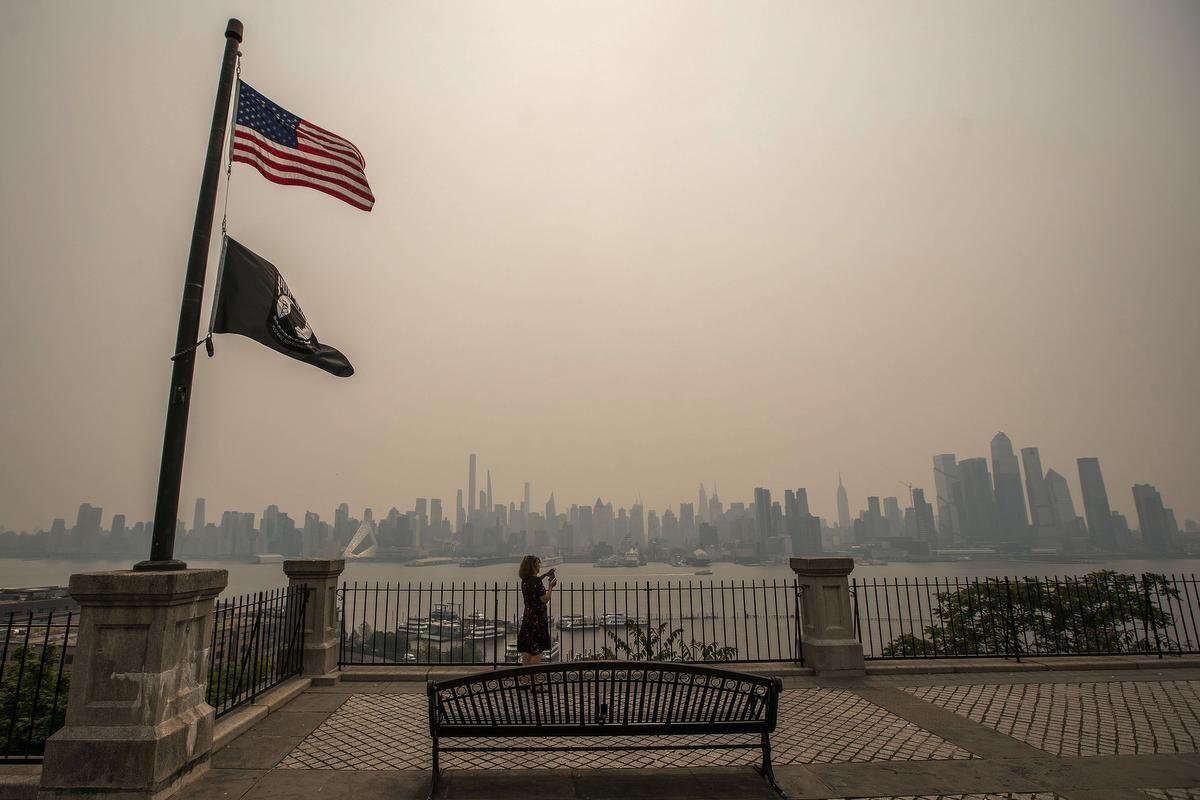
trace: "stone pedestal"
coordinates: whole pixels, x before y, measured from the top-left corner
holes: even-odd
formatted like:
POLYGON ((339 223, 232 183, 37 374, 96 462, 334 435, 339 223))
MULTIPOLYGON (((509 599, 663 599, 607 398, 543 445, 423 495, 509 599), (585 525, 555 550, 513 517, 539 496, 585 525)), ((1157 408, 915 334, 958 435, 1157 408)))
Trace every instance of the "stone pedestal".
POLYGON ((805 664, 814 668, 819 675, 846 676, 865 674, 862 645, 854 636, 848 578, 854 567, 853 559, 844 557, 815 557, 811 558, 792 558, 790 564, 799 580, 801 593, 802 641, 805 664))
POLYGON ((291 586, 304 586, 309 589, 304 622, 303 675, 315 678, 328 675, 337 671, 340 640, 340 628, 337 617, 337 602, 336 593, 339 578, 344 569, 345 563, 343 559, 289 559, 284 562, 284 570, 291 586))
POLYGON ((40 800, 102 796, 111 800, 161 800, 207 768, 212 742, 214 710, 205 700, 215 597, 226 587, 227 571, 208 569, 161 572, 108 572, 75 574, 70 579, 70 594, 82 606, 64 726, 47 741, 39 796, 40 800))

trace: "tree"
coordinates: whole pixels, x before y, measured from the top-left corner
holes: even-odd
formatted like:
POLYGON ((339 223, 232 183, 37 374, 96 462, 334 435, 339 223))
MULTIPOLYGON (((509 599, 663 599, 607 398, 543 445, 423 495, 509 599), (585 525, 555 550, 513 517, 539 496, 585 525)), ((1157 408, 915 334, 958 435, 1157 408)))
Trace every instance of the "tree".
POLYGON ((643 626, 632 620, 627 620, 625 626, 625 638, 610 630, 607 634, 614 646, 605 646, 598 658, 609 660, 663 661, 686 662, 728 662, 737 656, 737 648, 730 646, 720 647, 713 643, 705 643, 694 640, 688 642, 684 641, 682 627, 668 632, 669 622, 664 622, 655 627, 643 626))
POLYGON ((43 648, 19 647, 9 653, 3 674, 0 678, 0 736, 6 745, 11 745, 11 751, 6 754, 42 754, 45 740, 62 725, 65 715, 70 678, 69 670, 64 666, 59 680, 61 648, 58 644, 48 644, 43 648))
POLYGON ((1174 621, 1168 605, 1180 596, 1165 575, 1147 574, 1139 577, 1102 569, 1077 578, 1048 580, 1032 577, 1010 580, 989 580, 938 593, 932 624, 923 628, 923 637, 908 632, 892 640, 884 649, 883 656, 927 656, 1116 653, 1144 653, 1178 649, 1178 644, 1170 641, 1166 631, 1174 621))

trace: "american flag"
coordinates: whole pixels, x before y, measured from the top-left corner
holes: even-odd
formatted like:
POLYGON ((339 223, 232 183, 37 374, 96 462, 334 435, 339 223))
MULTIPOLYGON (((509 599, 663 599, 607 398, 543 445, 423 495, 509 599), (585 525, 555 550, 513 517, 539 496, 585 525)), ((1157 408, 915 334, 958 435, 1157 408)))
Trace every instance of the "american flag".
POLYGON ((365 160, 359 150, 349 141, 292 114, 271 101, 244 82, 240 81, 231 159, 253 166, 267 179, 275 183, 310 187, 331 195, 369 213, 374 203, 374 198, 365 175, 365 160))

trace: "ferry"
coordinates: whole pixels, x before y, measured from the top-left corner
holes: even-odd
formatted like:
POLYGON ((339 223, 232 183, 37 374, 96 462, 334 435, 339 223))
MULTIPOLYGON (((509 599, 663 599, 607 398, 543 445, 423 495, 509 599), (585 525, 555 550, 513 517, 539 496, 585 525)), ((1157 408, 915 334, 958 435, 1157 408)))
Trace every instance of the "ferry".
MULTIPOLYGON (((504 662, 507 664, 519 664, 520 660, 516 642, 508 642, 505 647, 504 662)), ((553 640, 550 650, 542 655, 542 662, 551 662, 559 660, 560 652, 560 646, 558 640, 553 640)))
POLYGON ((592 565, 596 568, 618 568, 622 566, 622 561, 616 556, 614 555, 603 558, 592 565))
POLYGON ((621 560, 621 565, 625 567, 637 567, 641 565, 641 560, 639 551, 635 548, 631 548, 625 552, 621 560))
POLYGON ((694 574, 698 576, 709 576, 713 574, 713 570, 706 568, 703 569, 695 570, 694 574))
POLYGON ((424 618, 409 619, 405 624, 398 626, 397 631, 419 638, 429 637, 430 633, 430 624, 428 620, 424 618))
POLYGON ((646 624, 646 619, 642 617, 629 618, 625 613, 610 613, 603 616, 601 624, 604 627, 612 627, 625 628, 628 622, 633 622, 639 626, 646 624))
POLYGON ((563 563, 563 560, 561 556, 553 555, 542 558, 540 562, 543 569, 555 567, 563 563))
POLYGON ((493 621, 484 621, 470 625, 464 629, 464 636, 467 640, 476 641, 481 641, 499 638, 505 635, 505 631, 493 621))
POLYGON ((572 615, 564 615, 559 623, 559 628, 563 630, 582 630, 595 629, 601 626, 594 618, 590 618, 585 615, 572 615))

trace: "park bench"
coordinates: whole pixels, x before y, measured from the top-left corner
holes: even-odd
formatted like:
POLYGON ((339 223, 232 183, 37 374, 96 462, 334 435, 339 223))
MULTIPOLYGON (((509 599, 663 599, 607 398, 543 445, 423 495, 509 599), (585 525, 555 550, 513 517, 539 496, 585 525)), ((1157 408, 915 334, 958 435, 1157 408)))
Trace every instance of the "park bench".
POLYGON ((438 753, 728 749, 762 749, 762 765, 756 768, 779 795, 785 798, 772 773, 770 735, 776 725, 782 683, 779 679, 694 664, 626 661, 582 661, 502 669, 428 684, 428 707, 433 769, 430 796, 437 790, 440 774, 438 753), (687 740, 656 744, 624 740, 606 745, 597 739, 577 746, 566 740, 586 737, 679 736, 723 736, 720 741, 687 740), (544 740, 529 746, 497 746, 491 743, 468 742, 458 746, 444 746, 442 740, 454 738, 536 738, 544 740))

